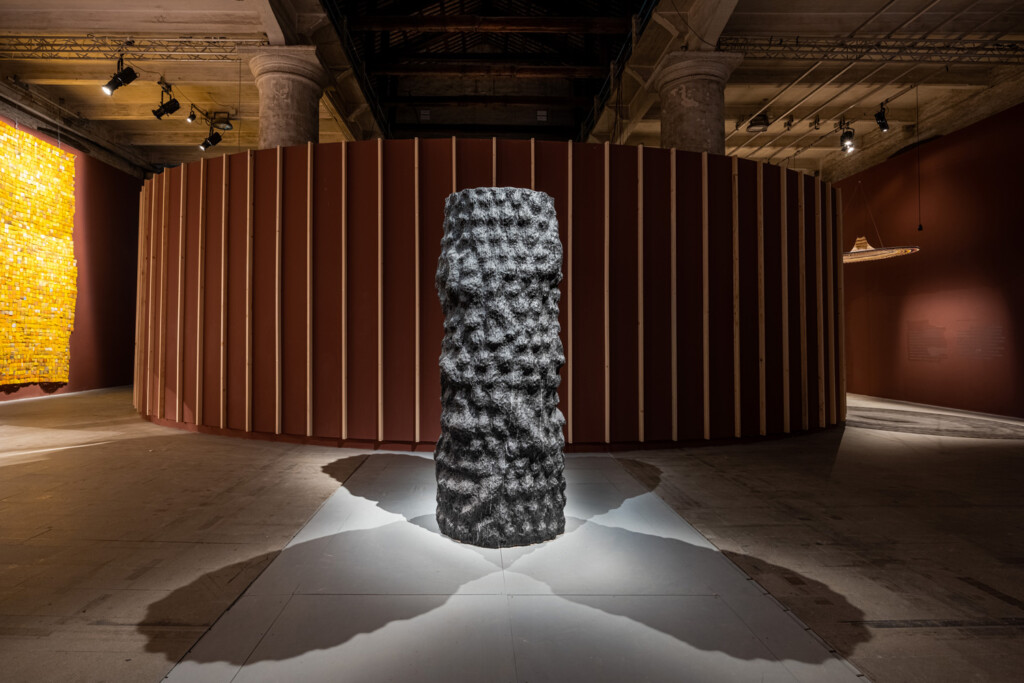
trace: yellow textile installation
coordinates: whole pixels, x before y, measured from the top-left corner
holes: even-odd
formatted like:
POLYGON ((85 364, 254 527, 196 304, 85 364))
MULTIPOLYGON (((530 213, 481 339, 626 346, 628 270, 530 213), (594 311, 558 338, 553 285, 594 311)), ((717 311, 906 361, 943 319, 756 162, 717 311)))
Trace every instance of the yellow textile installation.
POLYGON ((0 354, 0 385, 10 386, 37 383, 66 383, 69 377, 70 339, 74 321, 77 274, 72 237, 75 206, 74 172, 75 160, 73 155, 0 121, 0 354))

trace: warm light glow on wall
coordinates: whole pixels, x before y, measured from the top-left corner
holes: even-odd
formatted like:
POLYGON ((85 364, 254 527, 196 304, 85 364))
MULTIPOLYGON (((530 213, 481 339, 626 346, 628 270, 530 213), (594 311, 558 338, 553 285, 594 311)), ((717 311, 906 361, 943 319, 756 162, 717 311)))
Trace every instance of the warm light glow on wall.
POLYGON ((69 374, 69 343, 74 321, 77 272, 72 236, 75 205, 74 176, 75 156, 0 121, 0 288, 0 385, 10 386, 37 383, 67 383, 69 374))

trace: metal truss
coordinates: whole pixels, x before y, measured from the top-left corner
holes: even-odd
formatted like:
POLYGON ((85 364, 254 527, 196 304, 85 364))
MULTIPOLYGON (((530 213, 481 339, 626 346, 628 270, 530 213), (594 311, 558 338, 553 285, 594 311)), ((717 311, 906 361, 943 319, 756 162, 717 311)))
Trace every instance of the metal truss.
POLYGON ((1024 42, 1007 41, 915 39, 876 39, 858 38, 844 39, 752 37, 722 36, 718 42, 719 50, 742 52, 747 60, 881 61, 948 64, 1024 64, 1024 42))
POLYGON ((114 36, 35 36, 7 35, 0 37, 0 58, 11 59, 117 59, 121 54, 138 59, 157 59, 167 61, 237 61, 239 48, 251 48, 270 44, 265 36, 250 35, 235 37, 202 37, 158 38, 114 36))

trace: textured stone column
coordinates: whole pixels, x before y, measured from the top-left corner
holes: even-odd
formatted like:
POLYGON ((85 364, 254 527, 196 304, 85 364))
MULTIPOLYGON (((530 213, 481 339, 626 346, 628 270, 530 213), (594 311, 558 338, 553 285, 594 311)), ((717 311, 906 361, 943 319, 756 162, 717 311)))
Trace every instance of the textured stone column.
POLYGON ((661 101, 661 147, 690 151, 724 154, 724 88, 729 76, 742 59, 742 54, 710 51, 677 51, 666 55, 655 78, 661 101))
POLYGON ((301 145, 311 141, 318 142, 319 126, 319 100, 328 81, 328 75, 319 62, 315 46, 282 46, 262 48, 250 58, 249 64, 259 92, 259 148, 264 149, 279 146, 301 145))
POLYGON ((485 547, 524 545, 551 539, 564 531, 563 416, 558 406, 559 369, 565 361, 559 335, 558 308, 562 253, 553 199, 545 193, 525 189, 490 187, 462 190, 446 198, 443 244, 435 278, 446 323, 440 362, 442 399, 441 434, 435 453, 437 481, 437 519, 441 532, 453 539, 485 547))

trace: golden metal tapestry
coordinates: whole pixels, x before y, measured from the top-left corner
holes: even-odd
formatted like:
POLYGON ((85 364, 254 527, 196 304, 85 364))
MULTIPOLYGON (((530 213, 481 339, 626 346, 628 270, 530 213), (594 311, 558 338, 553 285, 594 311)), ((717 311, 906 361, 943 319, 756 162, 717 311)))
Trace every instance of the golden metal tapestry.
POLYGON ((74 174, 75 160, 73 155, 0 121, 0 353, 0 385, 5 387, 37 383, 66 383, 69 377, 70 337, 73 328, 76 298, 77 266, 74 256, 72 235, 75 206, 74 174))

